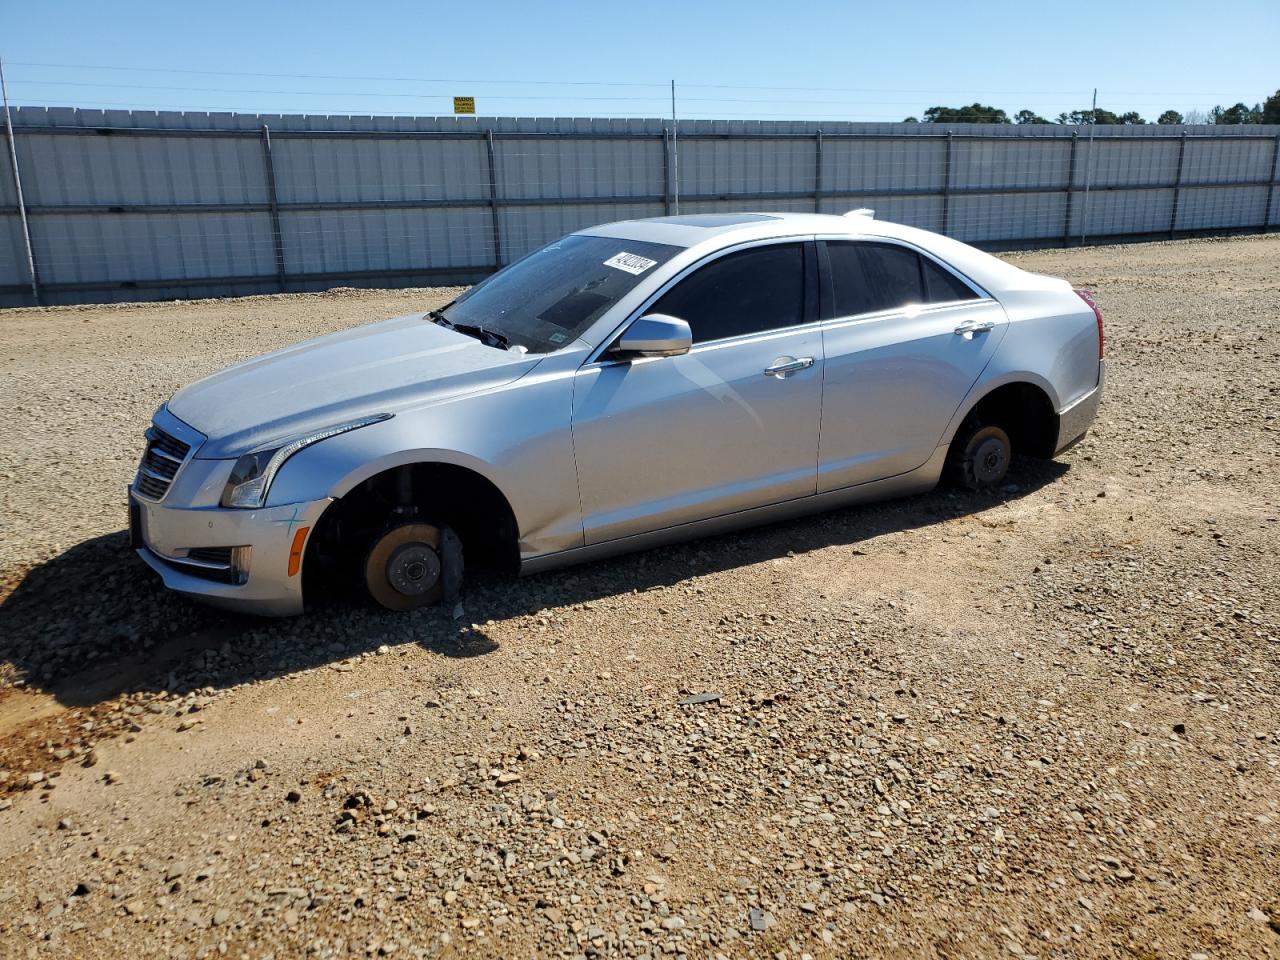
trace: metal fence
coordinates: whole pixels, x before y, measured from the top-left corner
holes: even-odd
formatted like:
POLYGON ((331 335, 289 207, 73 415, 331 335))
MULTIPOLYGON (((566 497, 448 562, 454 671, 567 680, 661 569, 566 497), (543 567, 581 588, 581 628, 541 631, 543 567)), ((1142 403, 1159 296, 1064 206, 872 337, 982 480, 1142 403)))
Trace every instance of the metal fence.
POLYGON ((0 305, 200 297, 325 288, 337 285, 392 286, 471 281, 560 235, 599 222, 664 214, 747 209, 840 212, 856 207, 994 249, 1275 228, 1280 224, 1280 126, 1096 127, 705 121, 670 121, 286 116, 20 108, 13 113, 16 153, 34 267, 32 275, 11 161, 0 179, 0 305))

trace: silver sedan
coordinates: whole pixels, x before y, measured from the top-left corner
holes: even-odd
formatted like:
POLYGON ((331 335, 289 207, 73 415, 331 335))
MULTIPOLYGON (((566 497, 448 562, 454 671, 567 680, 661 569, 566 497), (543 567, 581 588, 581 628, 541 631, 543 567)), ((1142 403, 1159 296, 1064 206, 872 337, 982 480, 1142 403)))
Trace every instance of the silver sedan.
POLYGON ((387 608, 407 611, 457 594, 465 567, 491 563, 524 573, 832 507, 932 489, 946 474, 972 490, 999 487, 1015 453, 1050 458, 1082 437, 1095 416, 1103 383, 1103 322, 1090 296, 1057 279, 1027 272, 954 240, 856 212, 850 215, 712 214, 619 222, 580 231, 536 250, 439 309, 349 329, 244 362, 182 389, 157 411, 130 498, 130 536, 139 554, 175 591, 264 615, 299 613, 308 592, 355 584, 387 608))

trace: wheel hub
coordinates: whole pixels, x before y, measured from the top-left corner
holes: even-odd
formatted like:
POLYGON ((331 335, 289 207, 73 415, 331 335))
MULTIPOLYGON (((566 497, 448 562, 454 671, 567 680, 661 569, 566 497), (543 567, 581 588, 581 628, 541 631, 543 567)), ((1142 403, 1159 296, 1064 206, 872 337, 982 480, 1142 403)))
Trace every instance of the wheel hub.
POLYGON ((435 586, 440 577, 441 567, 439 556, 431 546, 420 543, 407 543, 393 551, 387 561, 386 572, 388 583, 401 595, 413 597, 425 594, 435 586))
POLYGON ((974 453, 973 460, 976 477, 981 482, 989 482, 997 480, 1003 475, 1008 459, 1008 452, 1003 442, 994 437, 988 437, 981 442, 974 453))

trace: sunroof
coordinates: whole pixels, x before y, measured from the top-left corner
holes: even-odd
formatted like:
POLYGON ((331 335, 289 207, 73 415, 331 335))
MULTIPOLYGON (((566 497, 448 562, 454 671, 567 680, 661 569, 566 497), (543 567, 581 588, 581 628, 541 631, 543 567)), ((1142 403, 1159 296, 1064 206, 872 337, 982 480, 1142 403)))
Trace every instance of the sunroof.
POLYGON ((709 228, 780 219, 778 217, 761 214, 691 214, 686 215, 651 218, 656 222, 668 223, 687 226, 709 228))

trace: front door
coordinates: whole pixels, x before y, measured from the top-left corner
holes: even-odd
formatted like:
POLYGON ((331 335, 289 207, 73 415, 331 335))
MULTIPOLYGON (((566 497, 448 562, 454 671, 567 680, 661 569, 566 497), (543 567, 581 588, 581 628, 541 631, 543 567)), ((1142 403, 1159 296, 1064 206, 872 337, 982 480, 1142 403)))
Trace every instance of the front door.
POLYGON ((816 309, 816 268, 813 244, 791 242, 756 245, 726 253, 695 268, 643 312, 668 314, 690 323, 693 348, 683 356, 617 361, 605 354, 578 372, 574 389, 573 436, 587 545, 814 494, 823 364, 816 309))

